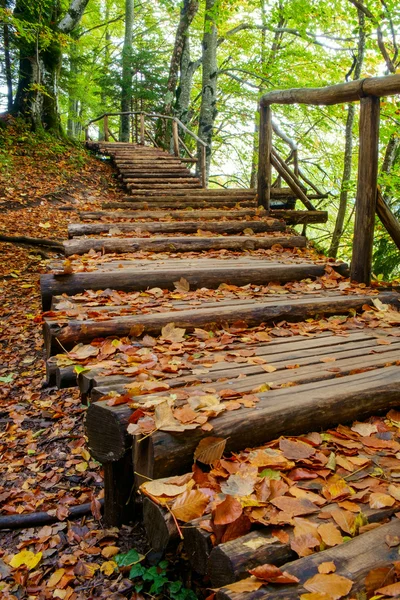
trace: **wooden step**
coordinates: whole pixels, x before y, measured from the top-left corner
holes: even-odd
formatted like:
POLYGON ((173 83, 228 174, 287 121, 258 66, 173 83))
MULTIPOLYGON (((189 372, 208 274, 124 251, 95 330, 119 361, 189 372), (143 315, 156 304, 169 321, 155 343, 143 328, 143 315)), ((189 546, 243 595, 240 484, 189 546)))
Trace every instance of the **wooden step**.
POLYGON ((370 571, 387 567, 392 568, 398 557, 398 548, 389 546, 386 540, 398 538, 400 534, 400 522, 397 518, 388 523, 365 533, 345 543, 294 561, 283 564, 280 568, 301 581, 297 584, 285 585, 271 585, 262 586, 259 590, 246 593, 229 591, 229 588, 217 591, 216 600, 278 600, 298 600, 302 594, 307 594, 307 589, 302 585, 318 573, 318 566, 325 562, 333 562, 336 567, 335 574, 350 579, 353 583, 350 597, 355 598, 367 597, 365 593, 365 580, 370 571))
MULTIPOLYGON (((50 310, 52 297, 64 294, 73 295, 82 292, 86 289, 98 290, 110 287, 111 281, 114 289, 124 291, 135 291, 157 286, 166 289, 174 289, 174 282, 184 277, 189 283, 192 289, 202 287, 217 288, 222 282, 240 286, 251 284, 262 285, 274 281, 286 282, 299 280, 311 277, 319 277, 325 273, 325 264, 311 264, 307 263, 293 264, 269 264, 264 261, 256 260, 243 262, 239 257, 234 265, 228 266, 222 262, 210 265, 206 259, 202 259, 196 266, 189 267, 183 262, 181 267, 175 264, 171 267, 167 264, 159 265, 153 262, 152 269, 146 266, 142 268, 120 269, 116 268, 111 271, 97 271, 55 275, 49 274, 42 275, 40 279, 43 309, 50 310)), ((329 264, 343 274, 347 274, 347 264, 329 264)))
MULTIPOLYGON (((188 202, 168 201, 153 203, 151 201, 135 202, 134 207, 139 210, 149 210, 153 208, 156 210, 169 209, 184 210, 185 208, 202 209, 234 208, 238 206, 243 207, 252 207, 255 211, 256 205, 254 200, 244 200, 240 201, 232 200, 220 201, 216 202, 204 200, 195 200, 188 202)), ((114 209, 131 210, 133 207, 132 203, 122 202, 105 202, 101 204, 103 209, 114 209)))
MULTIPOLYGON (((276 386, 292 383, 300 384, 346 375, 359 368, 379 368, 393 360, 393 352, 398 352, 400 348, 397 342, 391 338, 386 337, 383 331, 367 331, 345 336, 324 335, 309 339, 303 338, 271 342, 257 345, 254 356, 261 357, 276 369, 270 376, 270 383, 276 386), (325 357, 333 360, 321 365, 325 357), (296 367, 288 370, 287 365, 292 365, 296 367), (382 339, 388 344, 384 348, 382 339), (330 362, 334 362, 334 368, 330 362)), ((182 367, 174 379, 167 379, 170 387, 179 387, 189 385, 200 385, 203 381, 212 383, 214 389, 222 389, 228 385, 235 385, 240 391, 247 392, 260 385, 265 381, 265 371, 261 365, 246 363, 240 363, 240 373, 246 376, 246 381, 236 382, 232 379, 237 377, 238 363, 221 361, 208 368, 204 378, 182 367), (222 385, 218 380, 228 382, 222 385)), ((122 374, 104 375, 104 370, 95 366, 79 375, 78 381, 72 381, 73 365, 68 369, 62 368, 57 377, 58 368, 54 364, 54 359, 49 359, 49 371, 53 371, 63 387, 73 387, 78 384, 82 395, 87 396, 96 388, 90 400, 95 401, 112 391, 124 393, 126 383, 134 381, 136 377, 122 374)), ((399 333, 399 329, 391 331, 394 335, 399 333)), ((200 365, 196 364, 192 370, 198 369, 200 365)), ((211 353, 209 363, 214 361, 211 353)))
POLYGON ((139 251, 162 252, 199 252, 218 249, 237 250, 245 250, 268 249, 277 244, 285 248, 305 248, 307 239, 303 236, 288 235, 280 236, 267 235, 258 237, 250 235, 236 236, 205 237, 189 235, 185 237, 163 237, 139 238, 135 237, 119 238, 100 238, 74 239, 63 242, 64 251, 66 256, 88 253, 91 249, 105 253, 122 253, 139 251))
POLYGON ((286 227, 285 222, 272 219, 265 219, 267 220, 239 221, 220 222, 218 221, 209 221, 203 222, 199 221, 157 222, 151 221, 136 223, 117 222, 113 223, 68 224, 68 234, 69 238, 85 235, 89 235, 113 232, 117 229, 122 232, 148 231, 153 233, 166 232, 196 233, 200 229, 220 233, 228 234, 243 232, 246 228, 255 232, 280 231, 284 231, 286 227))
MULTIPOLYGON (((156 314, 139 314, 131 316, 124 316, 110 317, 106 320, 88 319, 84 321, 71 319, 65 324, 60 324, 52 319, 45 318, 43 328, 47 357, 59 352, 60 347, 70 350, 77 342, 86 343, 95 338, 111 336, 127 336, 132 331, 142 328, 145 333, 158 334, 165 325, 172 322, 178 327, 192 330, 197 327, 204 327, 209 328, 239 321, 244 321, 250 326, 273 320, 303 320, 317 314, 344 314, 350 310, 360 310, 362 306, 372 304, 372 296, 364 295, 338 296, 286 299, 264 302, 260 302, 253 305, 236 307, 234 303, 230 306, 194 307, 190 310, 186 309, 156 314)), ((392 304, 397 302, 398 297, 397 293, 385 293, 378 296, 383 302, 392 304)))
MULTIPOLYGON (((132 210, 133 206, 129 205, 130 210, 98 211, 84 211, 79 213, 79 217, 83 220, 107 219, 112 221, 123 219, 131 220, 142 219, 159 219, 172 218, 175 220, 186 220, 190 221, 195 219, 204 220, 220 218, 229 220, 232 219, 250 217, 258 215, 262 217, 268 214, 261 208, 256 209, 252 208, 246 208, 230 211, 214 209, 192 210, 172 210, 168 211, 158 210, 132 210)), ((304 211, 272 209, 269 214, 269 218, 284 219, 288 225, 293 224, 322 223, 326 222, 329 214, 325 211, 304 211)))

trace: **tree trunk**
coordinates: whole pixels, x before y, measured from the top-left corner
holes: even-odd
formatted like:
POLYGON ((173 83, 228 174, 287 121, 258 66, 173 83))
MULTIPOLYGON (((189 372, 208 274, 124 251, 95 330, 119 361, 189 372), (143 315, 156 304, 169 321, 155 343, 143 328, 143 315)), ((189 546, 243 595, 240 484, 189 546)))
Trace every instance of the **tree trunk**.
POLYGON ((20 58, 18 87, 14 101, 12 112, 30 120, 34 129, 39 129, 43 128, 57 135, 62 135, 61 121, 59 116, 57 99, 58 93, 58 79, 62 62, 62 46, 59 40, 59 34, 69 35, 78 25, 89 0, 72 0, 64 17, 59 21, 53 6, 48 12, 40 13, 39 18, 36 13, 37 5, 28 3, 24 0, 18 0, 13 13, 20 19, 32 24, 32 28, 36 33, 36 38, 33 42, 23 39, 19 42, 20 58), (41 45, 40 29, 43 25, 55 32, 52 39, 44 49, 41 45))
MULTIPOLYGON (((217 77, 218 73, 217 64, 217 37, 216 16, 218 8, 218 0, 206 0, 206 8, 204 24, 202 70, 202 92, 199 122, 198 135, 203 141, 207 143, 206 154, 206 178, 208 181, 211 159, 211 151, 213 131, 214 124, 217 113, 217 77)), ((198 155, 197 172, 201 163, 201 144, 198 144, 198 155)))
MULTIPOLYGON (((128 112, 131 110, 132 90, 132 44, 133 34, 132 34, 134 19, 134 0, 125 0, 125 32, 123 49, 122 54, 122 70, 121 93, 121 112, 128 112)), ((130 115, 121 115, 121 142, 129 142, 130 136, 130 115)))
POLYGON ((179 70, 182 69, 182 59, 190 25, 198 10, 198 0, 183 0, 180 15, 180 20, 176 31, 175 42, 170 64, 169 76, 167 84, 167 91, 164 108, 164 114, 168 115, 172 113, 172 106, 175 95, 178 80, 179 70))
POLYGON ((4 51, 5 74, 6 78, 7 94, 7 109, 10 113, 12 109, 13 99, 13 88, 12 84, 11 63, 10 53, 9 46, 9 29, 7 24, 3 24, 3 29, 4 51))
MULTIPOLYGON (((332 236, 331 244, 328 253, 329 256, 336 258, 338 251, 341 238, 343 234, 343 230, 348 201, 348 188, 351 177, 352 169, 353 129, 355 113, 355 106, 352 102, 348 107, 345 134, 345 141, 344 164, 339 202, 339 206, 334 230, 332 236)), ((358 10, 359 29, 358 50, 354 71, 353 79, 359 79, 361 72, 365 50, 365 16, 363 12, 358 10)))

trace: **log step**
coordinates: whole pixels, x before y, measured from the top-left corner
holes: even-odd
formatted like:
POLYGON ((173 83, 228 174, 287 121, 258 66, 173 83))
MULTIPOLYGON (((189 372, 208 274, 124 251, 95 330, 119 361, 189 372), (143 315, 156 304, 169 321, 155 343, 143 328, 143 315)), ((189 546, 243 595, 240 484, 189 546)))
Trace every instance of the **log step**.
POLYGON ((305 582, 318 573, 318 566, 325 562, 333 562, 336 567, 335 574, 350 579, 353 583, 351 590, 351 597, 365 597, 365 580, 368 573, 372 570, 388 567, 392 567, 398 558, 398 548, 388 546, 386 539, 392 539, 400 535, 400 522, 397 518, 388 523, 363 534, 348 542, 303 558, 285 563, 280 569, 295 576, 300 580, 299 584, 291 585, 273 585, 263 586, 258 590, 244 594, 240 592, 234 592, 224 589, 217 591, 216 600, 266 600, 296 600, 308 591, 302 586, 305 582))
MULTIPOLYGON (((85 343, 99 337, 107 337, 111 335, 121 337, 129 335, 133 328, 142 328, 145 333, 158 334, 165 325, 172 322, 177 326, 190 330, 199 327, 213 327, 237 321, 244 321, 250 326, 269 321, 286 319, 297 320, 303 320, 317 314, 343 314, 350 310, 358 310, 364 305, 372 305, 372 300, 371 296, 366 295, 338 296, 273 300, 246 305, 235 306, 234 304, 223 307, 194 307, 190 310, 186 309, 156 314, 139 314, 131 316, 120 316, 114 317, 110 315, 108 320, 88 319, 84 321, 71 319, 65 324, 59 325, 57 321, 46 318, 43 327, 47 357, 60 352, 60 346, 69 350, 79 342, 85 343)), ((398 294, 385 293, 378 296, 385 303, 394 304, 398 299, 398 294)))
POLYGON ((105 253, 120 253, 140 251, 161 252, 199 252, 218 249, 237 250, 245 250, 268 249, 277 244, 285 248, 305 248, 307 239, 303 236, 290 235, 286 236, 270 236, 258 237, 250 235, 238 236, 204 237, 178 237, 126 238, 105 238, 74 239, 63 242, 64 251, 66 256, 88 253, 91 249, 105 253))
MULTIPOLYGON (((396 340, 386 337, 384 331, 373 330, 354 334, 347 337, 331 335, 321 335, 311 339, 299 337, 292 341, 269 342, 265 344, 259 344, 255 350, 255 356, 260 357, 276 370, 270 376, 269 383, 277 386, 289 383, 300 384, 348 374, 355 369, 364 368, 380 368, 394 359, 393 352, 398 352, 400 348, 396 340), (296 367, 288 370, 287 365, 296 367), (388 345, 382 345, 383 338, 388 345), (327 364, 320 364, 327 358, 327 364), (333 369, 330 361, 334 362, 333 369)), ((121 374, 103 375, 107 370, 87 363, 85 372, 80 373, 77 381, 73 366, 58 368, 56 358, 50 358, 47 362, 48 373, 55 373, 54 384, 61 388, 79 386, 82 396, 88 396, 96 388, 91 401, 98 400, 101 395, 105 395, 112 391, 124 393, 125 385, 135 380, 135 376, 121 374)), ((196 363, 192 369, 181 367, 175 378, 167 380, 171 387, 177 387, 212 382, 215 389, 220 388, 219 380, 226 381, 239 386, 241 391, 245 392, 257 387, 265 381, 265 371, 262 366, 250 362, 241 364, 240 373, 246 376, 245 381, 235 383, 232 378, 237 376, 238 363, 222 361, 209 366, 204 378, 192 372, 200 367, 196 363)), ((229 352, 241 348, 236 344, 229 352)), ((392 331, 393 335, 398 335, 399 329, 392 331)), ((212 353, 208 362, 213 363, 212 353)))
MULTIPOLYGON (((98 290, 108 288, 111 281, 114 289, 122 291, 138 291, 157 286, 165 289, 174 289, 174 282, 183 277, 188 281, 192 289, 206 287, 213 289, 219 286, 222 282, 240 286, 251 284, 260 285, 275 281, 283 282, 300 280, 310 277, 319 277, 325 273, 326 264, 270 264, 256 259, 243 262, 239 257, 235 263, 228 266, 224 262, 210 263, 208 259, 202 259, 194 266, 193 261, 190 267, 185 263, 180 265, 173 263, 172 265, 160 263, 143 261, 141 268, 116 269, 109 271, 97 271, 58 275, 46 274, 41 276, 40 280, 43 309, 50 310, 52 297, 64 294, 73 295, 82 292, 86 289, 98 290)), ((331 265, 342 274, 347 273, 347 264, 331 265)))
MULTIPOLYGON (((135 210, 95 211, 87 211, 78 213, 81 220, 88 220, 105 219, 112 220, 127 219, 131 220, 151 218, 155 220, 159 219, 172 218, 175 220, 191 220, 196 219, 203 220, 223 218, 228 220, 233 219, 258 216, 267 216, 266 212, 262 210, 257 211, 250 209, 237 209, 233 211, 219 210, 186 210, 182 211, 176 210, 169 211, 155 210, 135 210)), ((312 211, 280 210, 272 209, 268 216, 271 218, 284 219, 288 225, 292 224, 323 223, 327 221, 329 214, 325 211, 312 211)), ((128 207, 132 210, 132 205, 128 207)))
MULTIPOLYGON (((226 200, 221 202, 212 202, 205 200, 194 200, 189 202, 167 201, 160 201, 156 203, 144 200, 143 202, 135 202, 134 208, 140 210, 151 210, 153 207, 155 210, 164 209, 172 209, 183 210, 187 208, 198 209, 219 209, 223 208, 228 209, 233 209, 238 207, 242 208, 247 207, 252 207, 253 212, 256 208, 254 200, 244 200, 239 202, 226 200)), ((132 203, 122 202, 104 202, 101 206, 102 209, 123 209, 132 210, 133 206, 132 203)))
POLYGON ((84 235, 89 235, 113 232, 116 230, 123 232, 147 231, 153 233, 168 233, 172 232, 189 233, 195 233, 200 229, 223 234, 232 234, 242 232, 246 229, 249 229, 256 233, 260 232, 283 231, 286 229, 286 225, 283 221, 279 221, 274 219, 267 219, 263 221, 235 221, 223 222, 213 221, 203 222, 199 221, 169 222, 151 222, 129 223, 121 222, 111 223, 73 224, 68 224, 68 237, 71 238, 84 235))

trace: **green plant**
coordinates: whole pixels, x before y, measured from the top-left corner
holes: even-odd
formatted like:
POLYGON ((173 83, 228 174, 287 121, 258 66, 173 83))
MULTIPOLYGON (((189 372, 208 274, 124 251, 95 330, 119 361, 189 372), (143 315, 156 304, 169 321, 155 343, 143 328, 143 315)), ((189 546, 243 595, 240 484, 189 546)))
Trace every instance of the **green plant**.
POLYGON ((133 580, 136 592, 143 592, 161 598, 169 598, 173 600, 196 600, 196 596, 194 592, 184 587, 182 582, 178 580, 174 581, 170 580, 167 572, 169 564, 166 560, 160 562, 156 565, 147 567, 141 563, 145 560, 145 556, 139 554, 135 549, 131 549, 130 551, 124 554, 119 554, 113 558, 122 571, 129 569, 129 578, 133 580))

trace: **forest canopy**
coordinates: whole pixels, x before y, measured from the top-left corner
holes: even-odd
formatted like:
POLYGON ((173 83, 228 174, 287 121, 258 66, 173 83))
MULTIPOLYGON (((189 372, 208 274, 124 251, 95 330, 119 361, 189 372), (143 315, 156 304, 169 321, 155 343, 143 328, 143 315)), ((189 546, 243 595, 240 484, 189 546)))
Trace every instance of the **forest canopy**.
MULTIPOLYGON (((393 0, 218 0, 0 0, 0 101, 6 123, 6 113, 29 122, 34 130, 82 141, 84 124, 105 112, 142 111, 174 115, 208 144, 207 162, 210 186, 255 187, 259 98, 270 90, 297 87, 317 87, 372 76, 396 73, 400 64, 398 42, 400 15, 398 3, 393 0)), ((274 106, 274 122, 298 148, 301 169, 327 196, 316 203, 317 208, 330 211, 327 227, 315 226, 308 233, 320 247, 331 255, 349 259, 351 250, 357 169, 358 104, 328 106, 274 106)), ((399 141, 400 109, 398 98, 390 97, 381 102, 380 183, 386 201, 398 217, 400 211, 399 141)), ((374 271, 376 276, 398 276, 398 250, 377 221, 375 240, 374 271)), ((132 121, 129 117, 110 117, 109 126, 117 139, 129 140, 132 121)), ((273 141, 284 156, 288 154, 288 147, 279 137, 273 141)), ((93 135, 104 136, 100 121, 93 129, 93 135)), ((195 151, 191 137, 185 142, 195 151)))

